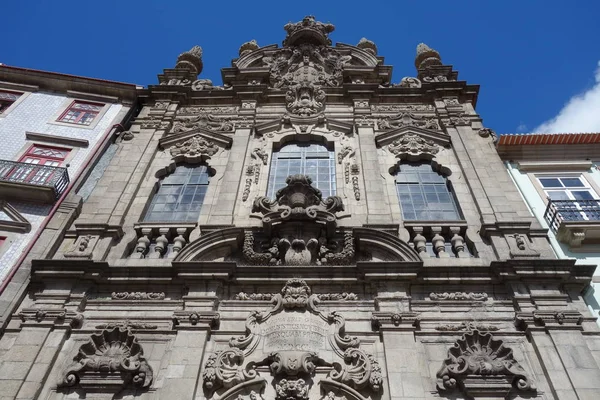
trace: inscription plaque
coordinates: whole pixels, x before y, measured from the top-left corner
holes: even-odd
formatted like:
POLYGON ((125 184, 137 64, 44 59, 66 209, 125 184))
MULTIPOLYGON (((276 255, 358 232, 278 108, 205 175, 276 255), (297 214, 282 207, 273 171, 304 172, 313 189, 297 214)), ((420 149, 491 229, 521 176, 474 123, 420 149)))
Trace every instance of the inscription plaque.
POLYGON ((262 333, 264 340, 264 351, 288 350, 317 351, 325 348, 326 342, 330 327, 326 322, 319 317, 308 312, 303 313, 291 312, 284 312, 273 316, 262 325, 262 333))

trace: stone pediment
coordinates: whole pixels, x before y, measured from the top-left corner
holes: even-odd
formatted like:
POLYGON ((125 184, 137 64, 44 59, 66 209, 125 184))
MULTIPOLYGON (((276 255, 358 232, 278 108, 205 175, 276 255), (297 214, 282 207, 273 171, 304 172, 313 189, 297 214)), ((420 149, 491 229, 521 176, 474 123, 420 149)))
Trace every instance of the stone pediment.
POLYGON ((252 387, 254 399, 305 400, 312 398, 320 398, 333 389, 346 395, 348 399, 380 398, 383 379, 377 359, 360 347, 360 339, 345 334, 345 321, 342 315, 334 311, 328 313, 319 309, 317 295, 313 294, 306 282, 300 279, 290 279, 284 286, 281 291, 273 296, 273 307, 264 311, 254 311, 246 318, 246 331, 243 335, 231 338, 227 347, 210 355, 205 363, 202 376, 205 394, 208 399, 221 399, 225 400, 243 398, 249 392, 248 387, 252 387))
POLYGON ((221 134, 215 132, 207 131, 201 128, 198 128, 193 130, 170 135, 160 139, 159 144, 160 148, 170 151, 171 155, 175 161, 196 162, 205 161, 218 152, 220 148, 227 149, 231 147, 233 140, 231 137, 221 134))
POLYGON ((396 129, 385 131, 375 136, 375 140, 377 147, 382 147, 388 145, 404 136, 409 135, 418 136, 425 140, 434 142, 436 144, 443 147, 450 145, 451 141, 450 136, 439 131, 424 128, 416 126, 403 126, 396 129))

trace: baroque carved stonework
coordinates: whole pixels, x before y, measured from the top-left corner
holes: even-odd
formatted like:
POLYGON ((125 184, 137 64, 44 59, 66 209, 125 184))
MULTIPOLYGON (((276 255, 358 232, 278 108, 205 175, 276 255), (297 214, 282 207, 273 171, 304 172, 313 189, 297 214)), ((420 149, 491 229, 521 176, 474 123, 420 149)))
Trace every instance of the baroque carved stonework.
POLYGON ((196 135, 184 142, 179 142, 169 150, 172 156, 176 161, 182 161, 191 162, 191 163, 204 161, 218 152, 219 148, 216 144, 206 139, 200 135, 196 135))
POLYGON ((142 348, 137 341, 137 339, 129 330, 117 327, 109 330, 105 330, 98 334, 91 335, 90 340, 79 348, 78 354, 74 357, 73 362, 66 370, 63 381, 58 385, 64 387, 79 385, 85 390, 100 387, 112 387, 118 388, 129 385, 145 389, 151 385, 153 378, 153 373, 152 369, 144 357, 142 348))
POLYGON ((165 300, 165 292, 112 292, 111 298, 117 300, 165 300))
POLYGON ((415 134, 407 134, 402 137, 393 141, 388 147, 389 151, 401 159, 408 159, 409 161, 418 160, 424 157, 429 158, 433 158, 439 151, 439 146, 430 140, 427 140, 415 134))
POLYGON ((230 118, 220 117, 216 117, 211 114, 205 114, 200 114, 196 117, 181 119, 175 121, 171 130, 171 133, 177 133, 190 131, 195 129, 202 128, 217 132, 234 132, 235 126, 230 118))
POLYGON ((402 112, 394 116, 389 116, 378 119, 377 124, 378 129, 382 130, 399 128, 405 126, 414 126, 428 129, 439 130, 439 125, 436 118, 416 115, 409 112, 402 112))
POLYGON ((488 294, 483 292, 479 293, 469 292, 470 293, 464 292, 432 292, 429 296, 431 300, 443 301, 444 300, 463 300, 486 301, 488 298, 488 294))
MULTIPOLYGON (((341 293, 331 293, 317 294, 318 299, 322 301, 349 301, 358 300, 358 296, 354 293, 348 292, 341 293)), ((276 293, 250 293, 240 292, 235 295, 235 300, 267 301, 271 301, 276 295, 276 293)))
POLYGON ((231 338, 228 348, 209 355, 204 367, 203 378, 206 397, 211 400, 221 398, 226 390, 228 398, 235 398, 238 392, 251 385, 265 391, 269 387, 265 378, 256 368, 263 366, 268 367, 273 384, 271 394, 256 392, 262 398, 306 400, 313 384, 318 384, 324 389, 334 385, 348 391, 359 391, 364 395, 380 393, 383 381, 381 370, 375 357, 361 349, 359 339, 345 334, 345 319, 336 312, 325 313, 317 307, 318 299, 304 280, 291 278, 280 291, 272 297, 273 307, 269 310, 251 312, 246 321, 246 331, 244 335, 231 338), (326 375, 317 380, 316 366, 324 367, 326 375), (255 361, 248 362, 249 357, 255 361))
POLYGON ((491 333, 480 333, 477 329, 463 335, 448 352, 448 356, 444 361, 442 367, 437 373, 438 381, 438 388, 441 392, 458 389, 471 396, 476 396, 480 390, 484 390, 488 393, 494 391, 505 395, 512 389, 520 391, 536 391, 535 387, 524 370, 514 358, 512 350, 504 345, 502 340, 494 339, 491 333))

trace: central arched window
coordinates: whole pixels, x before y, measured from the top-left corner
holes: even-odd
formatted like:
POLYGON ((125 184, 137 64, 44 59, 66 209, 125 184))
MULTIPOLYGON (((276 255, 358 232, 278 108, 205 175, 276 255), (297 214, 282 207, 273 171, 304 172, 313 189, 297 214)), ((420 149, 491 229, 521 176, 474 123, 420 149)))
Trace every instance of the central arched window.
POLYGON ((325 146, 320 144, 298 144, 297 143, 284 145, 279 151, 273 152, 269 176, 267 195, 270 198, 274 198, 277 191, 286 186, 285 180, 289 175, 302 174, 308 175, 312 178, 313 186, 321 190, 323 198, 336 194, 335 167, 335 161, 334 152, 330 150, 325 146))
POLYGON ((404 220, 457 220, 462 219, 453 194, 445 177, 434 171, 430 164, 420 163, 402 164, 399 165, 399 170, 396 175, 396 186, 398 195, 402 210, 404 220))
POLYGON ((203 165, 194 165, 178 165, 174 172, 164 178, 159 184, 160 185, 153 197, 143 221, 152 222, 157 222, 161 221, 168 222, 174 221, 181 222, 196 222, 198 218, 209 183, 209 171, 207 167, 203 165))

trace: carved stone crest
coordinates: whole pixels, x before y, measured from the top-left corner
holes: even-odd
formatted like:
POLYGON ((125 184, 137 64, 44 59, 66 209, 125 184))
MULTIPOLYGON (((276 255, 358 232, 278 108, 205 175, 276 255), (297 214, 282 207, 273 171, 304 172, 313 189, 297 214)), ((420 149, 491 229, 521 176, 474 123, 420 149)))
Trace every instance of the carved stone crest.
POLYGON ((319 87, 310 82, 303 82, 291 86, 286 93, 287 108, 290 113, 301 116, 310 116, 316 114, 324 109, 324 103, 326 96, 324 91, 319 87))
POLYGON ((504 345, 501 340, 494 339, 491 333, 482 334, 477 329, 463 335, 448 352, 448 356, 444 361, 442 367, 437 374, 439 391, 445 391, 459 389, 471 396, 476 396, 481 389, 487 392, 495 391, 506 395, 512 389, 520 391, 535 391, 535 387, 526 374, 524 370, 514 358, 512 350, 504 345))
POLYGON ((375 394, 380 391, 383 380, 377 359, 360 348, 360 340, 345 334, 345 319, 337 312, 325 313, 318 308, 318 296, 314 294, 304 280, 290 279, 279 293, 273 296, 273 307, 266 311, 254 311, 246 319, 246 334, 230 339, 228 349, 219 351, 209 356, 204 367, 203 378, 206 395, 208 399, 227 398, 236 398, 237 393, 250 385, 273 392, 259 394, 264 398, 306 400, 313 384, 319 384, 326 393, 334 386, 341 390, 352 392, 358 390, 375 394), (267 378, 258 372, 261 366, 268 366, 273 385, 266 385, 267 378), (316 371, 318 366, 324 370, 319 380, 316 371), (251 358, 256 361, 245 361, 251 358))

